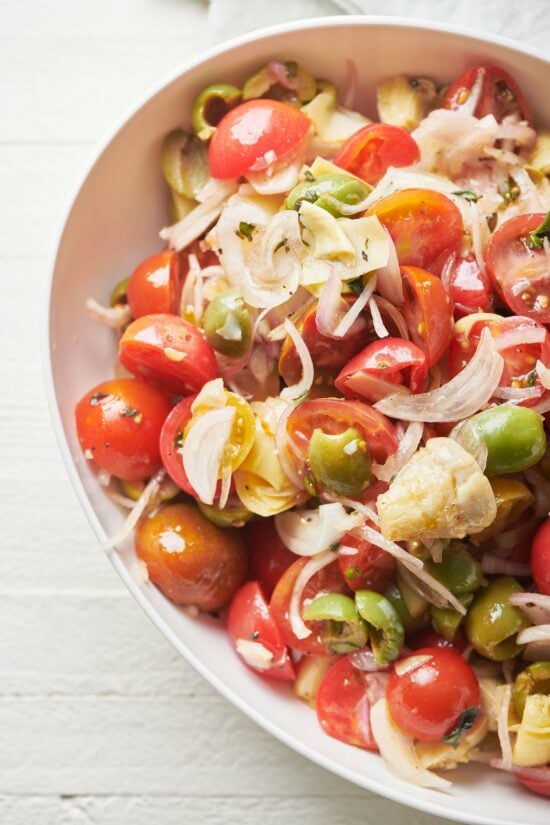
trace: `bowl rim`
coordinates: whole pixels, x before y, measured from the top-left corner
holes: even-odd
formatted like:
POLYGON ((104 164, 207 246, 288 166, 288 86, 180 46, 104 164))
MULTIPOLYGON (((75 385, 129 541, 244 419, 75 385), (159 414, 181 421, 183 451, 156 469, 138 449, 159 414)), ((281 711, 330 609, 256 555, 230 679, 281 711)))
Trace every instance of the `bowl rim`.
MULTIPOLYGON (((261 28, 227 40, 200 52, 145 91, 134 104, 129 106, 92 150, 66 200, 47 257, 47 272, 41 297, 41 328, 40 332, 42 371, 48 408, 57 443, 68 475, 81 507, 98 541, 104 543, 108 538, 89 500, 76 469, 64 431, 54 383, 50 331, 52 307, 52 288, 59 250, 71 211, 97 161, 130 118, 173 81, 207 61, 231 50, 274 35, 303 30, 320 30, 331 27, 358 26, 372 28, 391 28, 452 34, 504 47, 544 62, 550 67, 550 55, 542 50, 507 37, 478 29, 438 22, 433 20, 381 15, 342 14, 301 19, 261 28)), ((366 773, 360 784, 351 770, 315 750, 281 729, 217 677, 185 644, 158 613, 131 576, 115 549, 108 549, 106 554, 124 584, 148 617, 187 662, 226 699, 271 735, 310 761, 352 783, 389 800, 431 815, 473 825, 500 825, 499 820, 483 814, 457 811, 439 803, 437 793, 430 799, 411 798, 406 791, 372 780, 366 773)))

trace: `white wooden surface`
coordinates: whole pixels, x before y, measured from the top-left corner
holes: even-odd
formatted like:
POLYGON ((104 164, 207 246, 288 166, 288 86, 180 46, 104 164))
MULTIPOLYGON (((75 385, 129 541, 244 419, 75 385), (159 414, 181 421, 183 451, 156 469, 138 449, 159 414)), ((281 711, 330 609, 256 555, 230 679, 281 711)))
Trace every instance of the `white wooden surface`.
POLYGON ((0 825, 179 825, 183 823, 273 825, 292 820, 303 825, 371 823, 427 825, 438 820, 405 810, 366 793, 308 763, 263 732, 218 695, 178 657, 121 586, 90 532, 66 477, 52 435, 41 382, 39 339, 47 252, 65 202, 97 139, 150 87, 208 44, 205 5, 195 0, 0 0, 0 496, 2 523, 0 563, 0 825))

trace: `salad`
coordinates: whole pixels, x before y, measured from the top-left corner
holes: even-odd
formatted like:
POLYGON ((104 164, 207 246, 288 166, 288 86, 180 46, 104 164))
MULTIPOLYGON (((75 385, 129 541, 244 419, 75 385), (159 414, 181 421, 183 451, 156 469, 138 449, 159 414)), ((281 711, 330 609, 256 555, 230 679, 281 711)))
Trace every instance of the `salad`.
POLYGON ((176 129, 164 138, 161 168, 169 188, 172 223, 159 233, 165 244, 114 287, 108 307, 88 299, 89 317, 112 328, 120 339, 115 376, 90 389, 76 405, 76 428, 83 451, 110 497, 129 512, 123 526, 107 545, 115 548, 132 534, 143 578, 191 613, 209 612, 224 622, 235 651, 235 667, 249 667, 261 678, 288 681, 297 697, 312 706, 325 733, 359 748, 378 751, 398 778, 427 787, 446 789, 453 768, 470 761, 488 763, 537 793, 550 796, 550 458, 546 435, 550 393, 550 132, 537 129, 521 90, 505 69, 475 65, 447 87, 429 78, 399 75, 383 79, 377 87, 377 111, 356 111, 359 80, 351 62, 344 94, 294 61, 272 60, 238 87, 221 81, 202 90, 193 105, 190 130, 176 129))

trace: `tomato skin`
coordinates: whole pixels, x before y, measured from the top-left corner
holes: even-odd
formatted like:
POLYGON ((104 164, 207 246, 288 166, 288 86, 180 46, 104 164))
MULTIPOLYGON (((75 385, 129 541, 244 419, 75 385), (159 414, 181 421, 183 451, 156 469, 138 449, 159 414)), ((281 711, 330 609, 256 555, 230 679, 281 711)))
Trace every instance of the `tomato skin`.
POLYGON ((245 542, 248 554, 251 578, 258 581, 267 598, 270 598, 279 580, 283 574, 297 558, 281 541, 275 527, 275 522, 273 518, 262 518, 248 523, 244 530, 245 542))
MULTIPOLYGON (((298 639, 291 627, 289 619, 289 609, 292 594, 297 577, 303 568, 308 562, 308 558, 303 557, 297 559, 284 573, 274 589, 270 602, 270 611, 280 631, 284 641, 289 647, 305 655, 330 655, 328 647, 322 640, 321 635, 324 622, 306 622, 307 626, 312 629, 312 634, 304 639, 298 639)), ((346 593, 347 589, 339 568, 337 559, 321 570, 310 579, 304 590, 300 607, 300 611, 320 593, 346 593)))
POLYGON ((132 273, 127 288, 127 300, 134 319, 150 314, 161 313, 167 313, 176 314, 178 306, 180 283, 180 259, 178 253, 171 250, 165 250, 143 260, 132 273))
POLYGON ((531 552, 530 561, 533 578, 538 590, 545 595, 550 596, 550 519, 547 519, 538 530, 533 540, 531 547, 531 552))
POLYGON ((320 428, 327 434, 340 434, 350 427, 355 427, 362 432, 365 441, 375 461, 383 464, 388 456, 397 450, 398 443, 395 429, 389 420, 379 412, 363 402, 334 398, 307 400, 294 409, 287 419, 287 432, 305 461, 311 436, 315 428, 320 428))
POLYGON ((205 518, 194 504, 188 503, 169 504, 140 520, 135 531, 135 546, 138 557, 146 563, 151 581, 174 603, 182 605, 195 605, 205 611, 215 611, 226 605, 246 578, 247 566, 244 546, 237 530, 217 527, 205 518))
POLYGON ((492 312, 493 298, 489 278, 487 274, 481 271, 474 255, 471 253, 464 258, 453 254, 447 263, 445 275, 442 274, 442 280, 453 303, 455 317, 459 318, 475 312, 492 312))
POLYGON ((441 647, 454 649, 462 654, 468 644, 466 637, 461 632, 457 633, 456 637, 451 641, 442 636, 432 627, 428 627, 416 632, 408 641, 410 649, 414 651, 421 648, 441 647))
POLYGON ((429 269, 431 264, 445 251, 451 252, 458 250, 463 234, 463 226, 460 212, 454 203, 443 194, 431 190, 415 189, 407 189, 388 195, 373 205, 363 214, 367 215, 376 215, 388 231, 394 242, 399 262, 403 266, 411 266, 429 269))
POLYGON ((442 646, 416 649, 414 656, 428 656, 429 659, 399 676, 393 671, 388 682, 387 699, 391 716, 396 725, 408 735, 421 741, 434 742, 442 740, 456 725, 462 712, 468 708, 480 706, 480 690, 478 681, 471 667, 457 651, 442 646))
POLYGON ((484 71, 479 99, 472 114, 479 119, 491 113, 499 123, 506 116, 512 114, 518 114, 522 120, 532 123, 532 118, 530 110, 517 83, 509 73, 499 67, 488 65, 469 67, 449 88, 445 97, 444 108, 460 111, 467 102, 470 96, 470 92, 478 77, 480 70, 484 71))
POLYGON ((550 797, 550 770, 547 766, 547 768, 536 769, 540 773, 540 777, 534 778, 535 769, 531 769, 528 775, 519 769, 514 770, 514 774, 517 780, 526 788, 533 793, 543 796, 550 797))
POLYGON ((394 580, 396 571, 395 559, 386 552, 375 546, 365 539, 348 533, 341 539, 341 545, 358 549, 355 555, 339 555, 338 560, 342 574, 349 588, 353 591, 367 589, 382 593, 387 589, 394 580))
POLYGON ((330 736, 351 745, 375 751, 379 751, 370 728, 370 705, 367 694, 368 674, 355 668, 351 663, 348 657, 344 656, 331 666, 321 682, 316 698, 316 709, 318 718, 322 728, 330 736))
POLYGON ((246 640, 259 643, 269 650, 273 657, 273 663, 267 670, 255 667, 244 659, 246 665, 259 674, 280 680, 293 681, 296 677, 294 665, 276 624, 270 614, 269 608, 258 581, 250 581, 243 585, 237 592, 232 600, 227 619, 227 628, 229 636, 236 648, 238 640, 246 640))
POLYGON ((335 386, 346 398, 363 397, 373 403, 391 393, 393 387, 407 385, 412 393, 422 392, 425 386, 428 372, 427 358, 424 352, 412 342, 396 338, 385 338, 370 344, 347 363, 335 380, 335 386), (370 377, 376 381, 371 385, 370 377))
POLYGON ((380 123, 372 123, 360 129, 349 138, 334 157, 333 162, 342 168, 361 178, 370 184, 375 185, 383 176, 390 167, 405 167, 420 161, 420 149, 410 134, 402 128, 388 124, 380 123))
POLYGON ((171 405, 165 393, 136 379, 114 379, 100 384, 88 391, 76 405, 75 412, 77 433, 82 450, 93 454, 93 460, 101 469, 126 481, 139 481, 147 479, 159 470, 162 465, 159 449, 159 438, 162 426, 171 409, 171 405), (124 411, 135 411, 137 415, 127 415, 124 411))
POLYGON ((429 368, 440 360, 447 350, 453 334, 453 318, 452 303, 439 279, 423 269, 409 266, 401 268, 405 299, 403 307, 403 314, 407 323, 412 339, 426 355, 429 368))
POLYGON ((496 293, 515 314, 527 316, 542 323, 550 323, 550 287, 548 273, 548 262, 544 249, 532 249, 527 242, 528 235, 539 227, 546 217, 544 213, 531 213, 512 217, 505 221, 493 234, 487 248, 486 257, 487 270, 496 293), (517 291, 516 287, 523 279, 527 282, 524 289, 517 291))
POLYGON ((207 382, 217 377, 218 371, 213 350, 196 327, 175 315, 163 314, 144 315, 129 325, 121 339, 119 346, 119 360, 127 370, 146 381, 159 384, 175 394, 186 395, 197 392, 207 382))
POLYGON ((174 483, 188 494, 196 498, 197 496, 187 477, 181 456, 177 450, 177 441, 192 417, 191 407, 196 397, 195 394, 182 400, 172 409, 165 421, 160 436, 160 452, 163 464, 168 474, 174 483))
POLYGON ((264 99, 254 99, 240 104, 227 113, 219 123, 210 143, 208 155, 210 174, 216 179, 230 179, 239 177, 253 171, 261 171, 273 162, 281 160, 298 149, 312 126, 308 117, 291 105, 280 101, 264 99), (265 159, 266 153, 275 153, 275 158, 271 161, 265 159))

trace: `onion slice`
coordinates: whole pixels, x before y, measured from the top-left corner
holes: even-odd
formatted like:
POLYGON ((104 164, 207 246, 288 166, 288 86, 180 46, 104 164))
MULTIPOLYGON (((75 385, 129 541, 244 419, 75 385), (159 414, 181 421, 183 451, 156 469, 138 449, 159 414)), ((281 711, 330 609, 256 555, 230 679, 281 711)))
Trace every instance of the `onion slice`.
POLYGON ((346 533, 355 528, 363 521, 361 514, 357 513, 348 515, 341 503, 321 504, 316 510, 292 510, 284 512, 275 516, 275 526, 280 539, 290 551, 300 556, 313 556, 325 550, 332 548, 346 533))
POLYGON ((423 433, 423 424, 419 422, 413 421, 408 426, 402 438, 400 439, 397 452, 389 456, 385 463, 382 465, 373 462, 372 469, 373 474, 380 480, 388 483, 407 462, 416 451, 420 443, 423 433))
POLYGON ((376 298, 373 296, 368 300, 368 305, 372 318, 374 330, 376 334, 379 338, 384 338, 389 336, 389 332, 384 324, 376 298))
POLYGON ((310 353, 301 335, 293 323, 287 318, 284 323, 284 327, 294 344, 302 366, 302 377, 296 384, 289 386, 282 390, 281 397, 286 400, 296 400, 309 391, 312 385, 314 377, 314 367, 310 353))
POLYGON ((403 287, 399 263, 394 243, 388 231, 386 231, 389 247, 389 253, 388 262, 385 267, 377 270, 378 288, 382 296, 389 301, 392 305, 401 306, 404 301, 403 287))
POLYGON ((500 352, 509 348, 532 344, 542 344, 546 337, 547 333, 546 329, 537 327, 518 327, 514 329, 509 330, 496 336, 494 340, 496 349, 500 352))
POLYGON ((514 562, 495 554, 484 553, 481 563, 482 571, 490 575, 499 575, 521 577, 531 577, 531 565, 518 562, 514 562))
POLYGON ((189 481, 201 501, 206 504, 213 504, 222 459, 225 447, 230 436, 236 411, 234 407, 227 406, 210 410, 199 417, 191 426, 186 435, 182 451, 183 465, 189 481))
POLYGON ((309 560, 302 569, 296 579, 290 601, 288 615, 289 613, 289 620, 292 631, 298 639, 304 639, 311 635, 312 631, 305 624, 302 618, 300 610, 301 600, 304 590, 311 578, 322 569, 327 566, 335 560, 335 554, 330 550, 325 550, 309 560))
POLYGON ((502 754, 500 762, 501 767, 505 770, 510 770, 512 766, 512 746, 508 726, 509 713, 512 693, 511 685, 504 685, 499 690, 499 707, 497 715, 497 733, 502 754))
POLYGON ((370 276, 368 282, 362 292, 339 323, 333 333, 333 337, 338 338, 344 337, 365 307, 372 296, 376 287, 377 279, 376 274, 370 276))
POLYGON ((509 603, 521 609, 525 614, 535 625, 550 624, 550 595, 545 595, 537 593, 523 592, 518 592, 510 595, 508 599, 509 603))
POLYGON ((373 406, 384 414, 401 420, 431 422, 441 422, 462 420, 474 414, 489 401, 494 394, 501 378, 504 360, 496 350, 493 337, 486 327, 482 332, 479 345, 472 359, 460 373, 441 387, 421 394, 405 396, 401 395, 393 395, 378 402, 373 406))
POLYGON ((550 643, 550 624, 541 624, 521 630, 517 635, 517 644, 528 644, 536 642, 546 642, 550 643))
POLYGON ((542 363, 540 360, 537 360, 536 365, 536 369, 537 375, 542 385, 546 390, 550 390, 550 368, 542 363))
POLYGON ((317 329, 323 335, 327 337, 334 337, 334 332, 341 320, 348 310, 347 304, 343 300, 341 296, 342 281, 335 267, 332 267, 326 282, 323 287, 320 294, 315 317, 317 329))
POLYGON ((218 182, 214 191, 201 203, 193 209, 180 221, 168 227, 163 228, 159 233, 161 238, 167 241, 174 250, 180 251, 203 234, 216 220, 221 214, 225 201, 239 188, 235 180, 218 182))
POLYGON ((94 298, 86 298, 86 308, 88 317, 113 329, 120 330, 129 323, 132 319, 131 311, 128 305, 119 305, 112 307, 106 307, 100 304, 94 298))
POLYGON ((131 534, 140 518, 143 514, 158 491, 162 482, 166 475, 166 471, 162 467, 149 481, 129 514, 118 532, 106 542, 101 547, 106 550, 116 546, 120 544, 131 534))

